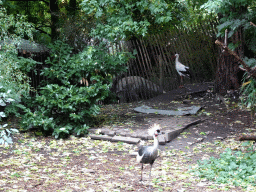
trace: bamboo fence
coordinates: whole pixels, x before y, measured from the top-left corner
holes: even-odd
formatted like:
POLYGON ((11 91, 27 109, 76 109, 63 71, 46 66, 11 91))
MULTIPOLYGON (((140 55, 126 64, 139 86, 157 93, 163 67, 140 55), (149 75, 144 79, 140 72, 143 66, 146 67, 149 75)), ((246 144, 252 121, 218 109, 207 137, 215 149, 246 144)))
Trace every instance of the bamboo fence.
MULTIPOLYGON (((129 93, 128 97, 133 97, 132 89, 136 88, 136 93, 137 95, 136 100, 150 98, 165 91, 166 92, 177 88, 180 83, 180 78, 175 69, 175 62, 171 57, 177 52, 180 56, 180 62, 187 66, 189 66, 193 74, 193 79, 185 79, 184 84, 213 81, 217 65, 218 49, 214 42, 216 39, 217 29, 216 31, 217 22, 209 21, 204 21, 204 23, 199 23, 189 28, 176 27, 176 28, 161 34, 156 34, 143 39, 136 39, 110 46, 109 53, 126 49, 133 52, 134 48, 137 52, 136 58, 130 60, 127 64, 128 71, 124 74, 116 74, 116 81, 122 82, 122 89, 129 93), (133 85, 129 86, 129 77, 136 76, 136 81, 132 83, 133 85), (155 84, 159 88, 158 92, 154 90, 155 84), (148 84, 149 81, 153 83, 148 84), (152 88, 148 88, 148 87, 152 86, 152 88)), ((30 75, 31 77, 33 87, 37 88, 40 81, 38 81, 40 72, 30 75)), ((128 98, 128 102, 134 100, 134 98, 128 98)))
MULTIPOLYGON (((189 66, 193 75, 193 79, 185 79, 185 83, 196 83, 212 81, 214 80, 215 73, 217 65, 218 49, 215 43, 217 31, 216 28, 217 23, 215 22, 209 21, 204 23, 200 23, 190 28, 177 28, 161 34, 156 34, 146 38, 133 40, 126 42, 126 46, 131 51, 136 48, 137 53, 136 58, 129 61, 128 66, 128 71, 125 75, 126 79, 130 76, 137 76, 142 77, 156 84, 166 92, 177 88, 180 83, 180 78, 175 68, 175 62, 171 57, 177 52, 180 56, 180 62, 187 66, 189 66)), ((140 99, 145 99, 154 96, 149 92, 141 91, 140 99)), ((125 78, 122 75, 121 78, 125 78)))

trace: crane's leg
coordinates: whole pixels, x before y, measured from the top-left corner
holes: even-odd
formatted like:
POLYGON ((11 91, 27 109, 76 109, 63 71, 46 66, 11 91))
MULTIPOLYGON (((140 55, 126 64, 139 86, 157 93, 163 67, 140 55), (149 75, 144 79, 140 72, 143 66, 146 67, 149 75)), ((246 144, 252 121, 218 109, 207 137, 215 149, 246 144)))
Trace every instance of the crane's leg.
POLYGON ((150 171, 149 178, 151 181, 151 171, 153 164, 150 164, 150 171))
POLYGON ((141 173, 141 180, 139 181, 142 181, 142 174, 143 168, 143 164, 142 162, 141 173))
MULTIPOLYGON (((149 183, 151 180, 151 168, 152 170, 153 163, 150 163, 150 168, 149 179, 149 183)), ((151 192, 151 184, 149 187, 149 188, 151 192)))

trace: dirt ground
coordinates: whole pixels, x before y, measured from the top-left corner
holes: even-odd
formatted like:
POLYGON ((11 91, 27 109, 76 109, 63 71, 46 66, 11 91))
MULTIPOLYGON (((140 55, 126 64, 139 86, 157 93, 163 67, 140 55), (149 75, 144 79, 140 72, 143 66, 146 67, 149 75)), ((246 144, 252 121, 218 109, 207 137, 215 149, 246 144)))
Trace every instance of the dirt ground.
MULTIPOLYGON (((160 118, 164 116, 153 114, 149 115, 136 113, 132 110, 139 105, 145 105, 160 109, 173 109, 177 105, 183 105, 184 98, 186 101, 186 105, 200 105, 204 108, 195 116, 200 117, 205 121, 201 123, 188 128, 175 139, 166 145, 160 147, 160 156, 153 165, 151 181, 149 178, 149 165, 144 165, 143 176, 143 182, 139 181, 141 170, 141 165, 137 163, 131 154, 137 151, 138 146, 119 142, 113 143, 106 141, 92 140, 88 137, 77 138, 72 136, 65 140, 61 139, 57 140, 51 137, 35 136, 35 132, 23 133, 14 136, 14 144, 10 146, 0 148, 0 191, 92 191, 169 191, 178 192, 189 191, 193 192, 198 191, 255 191, 255 188, 244 188, 221 184, 216 183, 195 177, 190 171, 190 167, 195 166, 197 160, 211 156, 218 156, 226 147, 237 146, 242 142, 237 141, 237 137, 242 134, 254 134, 256 121, 252 122, 249 112, 241 109, 237 103, 229 103, 228 108, 222 103, 218 103, 213 95, 204 93, 200 95, 195 95, 188 98, 176 97, 168 97, 164 99, 154 99, 132 103, 111 105, 103 106, 99 121, 103 122, 99 126, 114 126, 121 125, 125 127, 141 127, 148 128, 144 124, 144 119, 149 117, 154 118, 160 118)), ((17 120, 11 118, 8 123, 17 128, 17 120)), ((145 141, 144 145, 152 144, 152 141, 145 141)))

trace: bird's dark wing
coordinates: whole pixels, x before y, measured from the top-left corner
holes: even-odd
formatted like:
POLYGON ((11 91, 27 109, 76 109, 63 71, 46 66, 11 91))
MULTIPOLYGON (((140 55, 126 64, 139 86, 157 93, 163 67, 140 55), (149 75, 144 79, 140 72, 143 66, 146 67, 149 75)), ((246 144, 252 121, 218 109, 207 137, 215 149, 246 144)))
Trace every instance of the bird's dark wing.
POLYGON ((178 71, 184 75, 184 76, 192 78, 190 77, 192 77, 191 72, 187 67, 185 71, 178 71))
POLYGON ((155 160, 157 157, 157 149, 153 151, 153 146, 144 146, 138 151, 138 155, 141 157, 140 162, 141 163, 142 163, 149 164, 147 163, 153 164, 155 160))
POLYGON ((150 146, 142 146, 140 147, 138 152, 139 156, 141 156, 146 152, 149 147, 150 146))

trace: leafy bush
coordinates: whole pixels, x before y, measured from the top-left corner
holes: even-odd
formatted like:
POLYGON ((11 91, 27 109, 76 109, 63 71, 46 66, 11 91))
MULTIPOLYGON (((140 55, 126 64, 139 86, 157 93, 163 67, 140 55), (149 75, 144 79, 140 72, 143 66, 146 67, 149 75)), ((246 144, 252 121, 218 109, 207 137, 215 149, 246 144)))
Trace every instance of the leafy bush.
MULTIPOLYGON (((243 78, 243 82, 244 82, 241 88, 242 97, 241 98, 241 102, 243 106, 246 106, 246 108, 249 108, 251 112, 251 119, 254 120, 255 113, 256 107, 256 80, 253 78, 248 76, 250 75, 246 72, 243 78)), ((256 63, 256 59, 252 58, 248 59, 249 58, 245 57, 244 60, 248 66, 252 68, 254 67, 256 63)))
POLYGON ((12 140, 12 139, 11 135, 15 133, 18 133, 19 131, 17 129, 11 128, 10 129, 4 128, 8 126, 8 124, 3 124, 5 125, 0 125, 0 145, 7 145, 13 143, 12 140))
POLYGON ((243 97, 241 97, 241 101, 243 105, 250 109, 251 113, 251 119, 254 120, 255 113, 256 107, 256 80, 252 78, 249 79, 249 80, 242 85, 241 90, 243 97))
MULTIPOLYGON (((248 47, 251 50, 255 52, 256 50, 254 45, 255 45, 256 40, 255 33, 255 29, 251 26, 250 25, 250 21, 255 22, 256 17, 254 5, 254 1, 250 0, 229 0, 225 1, 219 0, 211 1, 213 0, 209 0, 204 4, 201 6, 202 10, 207 10, 212 13, 217 14, 221 16, 220 23, 217 27, 219 32, 218 35, 224 36, 225 35, 225 31, 227 28, 229 32, 227 37, 231 37, 237 31, 241 29, 244 31, 245 37, 245 43, 248 47)), ((235 48, 240 44, 234 44, 230 42, 229 45, 230 48, 235 48)))
MULTIPOLYGON (((1 107, 0 114, 0 120, 1 122, 3 117, 4 119, 6 116, 5 112, 1 109, 4 109, 8 103, 15 101, 15 100, 10 97, 16 94, 11 94, 11 90, 7 90, 2 86, 0 81, 0 109, 1 107)), ((16 129, 11 128, 9 129, 7 128, 8 124, 3 124, 5 125, 0 125, 0 145, 7 145, 11 143, 12 143, 12 141, 11 134, 16 133, 19 131, 16 129)), ((1 79, 3 77, 1 76, 0 76, 1 79)))
POLYGON ((11 15, 7 15, 6 10, 0 6, 0 21, 1 25, 0 30, 0 70, 1 82, 0 86, 8 88, 6 91, 11 90, 10 94, 12 95, 11 99, 17 100, 21 95, 25 95, 29 93, 30 86, 29 83, 29 79, 26 73, 37 63, 31 59, 27 59, 18 57, 17 53, 17 49, 16 47, 20 45, 21 40, 24 36, 28 37, 32 40, 33 27, 31 24, 26 22, 24 16, 15 15, 17 16, 11 15))
MULTIPOLYGON (((198 167, 192 170, 196 176, 217 182, 217 183, 232 184, 238 186, 246 187, 249 185, 256 185, 256 164, 255 160, 256 156, 256 152, 250 147, 248 147, 249 152, 242 152, 240 151, 234 152, 228 147, 225 152, 220 155, 219 159, 212 157, 208 160, 198 161, 198 167)), ((248 145, 248 142, 246 142, 242 145, 248 145)))
MULTIPOLYGON (((11 133, 12 134, 19 131, 12 128, 8 128, 8 124, 4 123, 2 118, 7 118, 9 113, 6 110, 6 105, 16 101, 20 101, 20 96, 28 94, 30 88, 29 81, 28 77, 23 70, 25 66, 29 65, 30 67, 36 63, 29 59, 22 59, 17 56, 17 50, 16 46, 18 46, 20 42, 21 38, 25 37, 32 39, 33 27, 31 24, 25 21, 27 19, 23 16, 17 15, 8 15, 6 10, 1 5, 0 10, 0 68, 0 123, 1 121, 0 130, 0 144, 7 144, 12 143, 11 133)), ((3 2, 0 0, 0 5, 3 2)))
MULTIPOLYGON (((256 52, 256 27, 251 25, 250 22, 255 23, 256 19, 255 2, 251 0, 246 1, 244 0, 226 0, 228 1, 217 0, 215 1, 209 0, 203 4, 201 8, 210 12, 218 15, 220 19, 220 23, 217 27, 219 32, 218 35, 224 37, 226 28, 228 31, 228 37, 234 42, 229 42, 229 48, 234 50, 239 47, 240 47, 237 51, 242 49, 241 46, 244 50, 244 54, 239 55, 246 55, 252 58, 248 58, 246 57, 242 58, 247 65, 252 68, 256 66, 256 60, 253 58, 256 52), (241 39, 238 41, 239 37, 241 39)), ((242 99, 242 103, 246 106, 251 109, 251 116, 253 120, 255 112, 256 96, 256 83, 254 79, 250 78, 247 82, 244 83, 241 90, 244 97, 242 99)), ((248 78, 248 74, 246 74, 246 81, 248 78)))
POLYGON ((129 38, 134 35, 137 36, 145 36, 149 33, 159 33, 164 29, 168 29, 172 27, 173 23, 177 22, 181 17, 180 11, 176 10, 182 7, 180 3, 178 5, 176 2, 168 1, 168 2, 160 0, 161 1, 149 1, 137 0, 127 1, 123 0, 117 1, 104 1, 97 0, 93 1, 82 1, 80 5, 85 14, 93 17, 96 22, 96 26, 92 29, 91 34, 94 37, 107 39, 111 41, 129 38))
POLYGON ((82 52, 72 56, 72 49, 66 44, 60 41, 56 41, 51 47, 51 57, 45 62, 51 66, 42 70, 42 74, 47 77, 47 82, 44 83, 36 97, 23 97, 22 101, 24 105, 18 104, 17 106, 25 112, 22 116, 21 126, 25 129, 36 128, 45 133, 52 133, 56 138, 65 137, 70 134, 74 134, 78 135, 86 133, 89 126, 93 125, 96 116, 99 112, 98 102, 105 99, 109 93, 109 88, 111 84, 111 76, 125 70, 124 65, 122 65, 128 61, 128 54, 121 52, 123 53, 108 54, 107 49, 102 45, 95 47, 89 46, 82 52))

